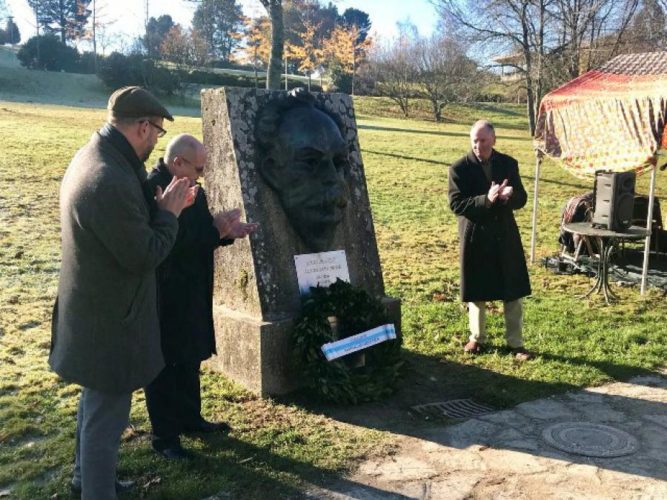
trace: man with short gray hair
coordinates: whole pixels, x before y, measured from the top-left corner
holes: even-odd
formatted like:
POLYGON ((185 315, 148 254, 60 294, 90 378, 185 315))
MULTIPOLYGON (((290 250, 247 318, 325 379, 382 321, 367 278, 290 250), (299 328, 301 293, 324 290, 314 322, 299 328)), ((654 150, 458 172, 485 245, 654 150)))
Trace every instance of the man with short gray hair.
POLYGON ((532 293, 519 231, 512 211, 522 208, 527 203, 527 194, 522 184, 516 159, 495 150, 496 135, 493 125, 485 120, 478 120, 470 131, 471 151, 449 168, 449 198, 450 208, 458 217, 460 247, 461 299, 468 303, 470 338, 463 351, 473 355, 482 352, 486 339, 486 301, 503 300, 506 330, 505 335, 508 344, 517 360, 524 361, 532 356, 524 347, 522 332, 523 319, 522 298, 532 293))
MULTIPOLYGON (((240 222, 241 210, 235 209, 211 215, 204 190, 199 188, 193 206, 183 211, 179 218, 180 225, 175 245, 169 256, 158 268, 158 285, 161 343, 166 365, 160 373, 145 389, 147 407, 153 430, 152 445, 155 451, 167 459, 176 460, 187 458, 188 454, 181 446, 180 435, 189 432, 211 432, 228 430, 228 426, 221 422, 210 422, 202 418, 199 371, 201 362, 216 352, 212 310, 213 278, 213 256, 216 248, 233 243, 234 239, 245 237, 256 229, 257 225, 240 222)), ((203 173, 207 158, 205 146, 191 135, 182 134, 175 137, 167 146, 164 160, 160 159, 148 177, 149 193, 168 185, 176 178, 187 179, 191 186, 195 186, 198 179, 203 173)))
POLYGON ((77 419, 75 468, 71 486, 72 492, 87 500, 115 500, 117 489, 123 489, 128 484, 116 481, 116 466, 121 434, 128 424, 132 392, 150 382, 164 366, 160 345, 155 270, 173 247, 179 227, 178 218, 182 209, 191 204, 196 193, 186 180, 175 180, 153 193, 156 208, 152 213, 145 197, 143 183, 147 175, 143 164, 164 132, 164 118, 173 122, 173 117, 151 93, 139 87, 125 87, 114 92, 108 100, 108 121, 75 156, 65 172, 60 191, 60 211, 62 255, 58 293, 53 313, 51 351, 48 364, 65 380, 82 386, 77 419))

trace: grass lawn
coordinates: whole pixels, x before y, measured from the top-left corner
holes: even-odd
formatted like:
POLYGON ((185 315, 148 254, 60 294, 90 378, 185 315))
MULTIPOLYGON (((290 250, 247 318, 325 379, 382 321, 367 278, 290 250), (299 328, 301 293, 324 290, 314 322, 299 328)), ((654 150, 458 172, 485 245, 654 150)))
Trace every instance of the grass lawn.
MULTIPOLYGON (((234 430, 229 436, 206 441, 187 438, 185 444, 202 455, 190 464, 167 464, 150 452, 147 417, 142 392, 135 395, 131 419, 133 427, 126 433, 121 451, 120 475, 139 479, 139 495, 148 498, 201 498, 217 494, 246 498, 298 496, 305 483, 322 484, 353 467, 358 459, 374 453, 391 453, 393 432, 417 435, 439 422, 418 421, 407 412, 410 405, 466 395, 500 408, 571 389, 622 379, 663 365, 667 351, 667 305, 662 292, 653 291, 641 299, 636 288, 620 289, 621 301, 607 306, 598 295, 586 300, 574 298, 590 285, 583 276, 555 276, 536 266, 530 268, 534 295, 526 301, 525 336, 528 347, 540 353, 537 359, 521 365, 503 351, 502 316, 497 310, 489 318, 491 353, 473 359, 462 354, 467 320, 458 298, 458 251, 455 219, 446 204, 447 166, 467 151, 469 123, 480 117, 489 117, 498 125, 498 149, 517 157, 532 204, 534 157, 520 106, 450 106, 447 124, 398 119, 382 100, 357 100, 360 139, 387 292, 403 300, 403 326, 408 370, 398 394, 386 401, 354 408, 337 408, 312 402, 300 394, 279 400, 259 400, 218 375, 209 373, 203 377, 204 413, 208 418, 229 420, 234 430)), ((14 497, 28 499, 64 496, 71 473, 78 388, 61 382, 47 367, 51 309, 56 289, 59 264, 58 187, 71 156, 105 120, 102 109, 20 103, 0 100, 0 319, 0 491, 11 487, 14 497)), ((538 256, 555 253, 560 209, 567 198, 590 189, 589 183, 575 179, 550 161, 544 163, 540 188, 538 256)), ((201 134, 201 123, 197 117, 179 116, 168 132, 201 134)), ((516 214, 526 248, 530 240, 530 211, 528 207, 516 214)), ((663 172, 658 177, 658 196, 665 195, 663 172)), ((638 191, 646 191, 647 179, 640 179, 638 191)))

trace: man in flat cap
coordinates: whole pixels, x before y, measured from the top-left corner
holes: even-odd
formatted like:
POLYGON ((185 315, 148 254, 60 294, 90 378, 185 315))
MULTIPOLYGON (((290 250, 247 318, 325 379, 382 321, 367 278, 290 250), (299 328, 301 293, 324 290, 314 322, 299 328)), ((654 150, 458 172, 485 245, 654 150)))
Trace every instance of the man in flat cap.
POLYGON ((150 382, 163 368, 157 309, 155 269, 170 252, 176 238, 180 211, 193 202, 196 190, 189 187, 188 179, 174 180, 163 190, 158 188, 154 194, 157 210, 150 211, 142 186, 146 176, 144 165, 159 138, 167 132, 162 128, 164 119, 173 121, 171 114, 147 91, 138 87, 126 87, 113 92, 108 103, 108 121, 74 157, 67 169, 60 189, 60 210, 62 258, 57 298, 53 313, 50 366, 65 380, 82 386, 77 420, 75 469, 71 486, 73 492, 81 492, 82 499, 111 500, 116 498, 116 490, 129 485, 116 480, 116 466, 121 434, 128 424, 132 392, 150 382))

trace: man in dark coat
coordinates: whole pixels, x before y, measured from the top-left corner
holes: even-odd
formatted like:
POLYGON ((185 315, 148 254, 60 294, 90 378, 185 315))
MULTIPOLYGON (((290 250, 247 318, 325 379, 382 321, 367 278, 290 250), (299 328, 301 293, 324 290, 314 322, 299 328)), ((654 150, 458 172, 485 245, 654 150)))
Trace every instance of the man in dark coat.
MULTIPOLYGON (((226 424, 206 421, 201 415, 200 381, 199 377, 200 363, 216 352, 212 310, 214 249, 222 245, 232 244, 235 238, 245 237, 256 228, 256 224, 240 223, 240 209, 233 210, 212 216, 209 210, 204 190, 199 188, 194 205, 181 213, 178 235, 173 250, 158 270, 158 287, 161 342, 166 365, 155 380, 145 387, 146 400, 153 431, 152 447, 165 458, 182 459, 189 456, 181 446, 179 435, 186 432, 210 432, 229 429, 226 424)), ((148 192, 168 185, 176 178, 186 178, 193 187, 202 173, 206 162, 206 150, 200 142, 190 135, 183 134, 176 137, 168 144, 164 160, 160 159, 147 178, 148 192)))
POLYGON ((175 181, 156 193, 155 202, 157 209, 150 213, 143 189, 146 173, 143 164, 164 132, 162 126, 165 118, 173 121, 173 117, 150 93, 138 87, 125 87, 111 94, 108 105, 108 121, 75 156, 65 172, 60 191, 60 211, 62 255, 58 293, 53 313, 50 365, 63 379, 82 386, 77 420, 76 458, 72 489, 86 499, 106 500, 116 498, 116 464, 121 435, 128 423, 132 392, 150 382, 164 366, 160 343, 157 309, 155 272, 157 267, 168 254, 176 239, 179 213, 194 199, 194 191, 186 181, 175 181))
POLYGON ((476 354, 480 352, 486 339, 485 305, 486 301, 503 300, 506 331, 506 341, 519 361, 529 359, 532 355, 523 347, 522 328, 522 298, 532 293, 520 236, 513 212, 526 204, 527 195, 520 178, 517 161, 513 158, 498 152, 493 148, 496 139, 493 124, 481 119, 471 129, 471 151, 449 168, 449 196, 450 208, 457 215, 460 245, 461 289, 461 299, 468 303, 469 313, 470 338, 464 348, 465 352, 476 354))

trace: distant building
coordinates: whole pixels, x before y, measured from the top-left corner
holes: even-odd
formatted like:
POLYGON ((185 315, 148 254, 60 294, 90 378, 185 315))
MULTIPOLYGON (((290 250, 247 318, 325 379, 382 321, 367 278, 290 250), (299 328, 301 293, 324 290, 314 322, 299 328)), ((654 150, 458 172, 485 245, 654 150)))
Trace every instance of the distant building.
POLYGON ((493 63, 500 69, 500 78, 502 82, 516 82, 525 78, 525 59, 523 53, 515 53, 496 57, 492 59, 493 63))

